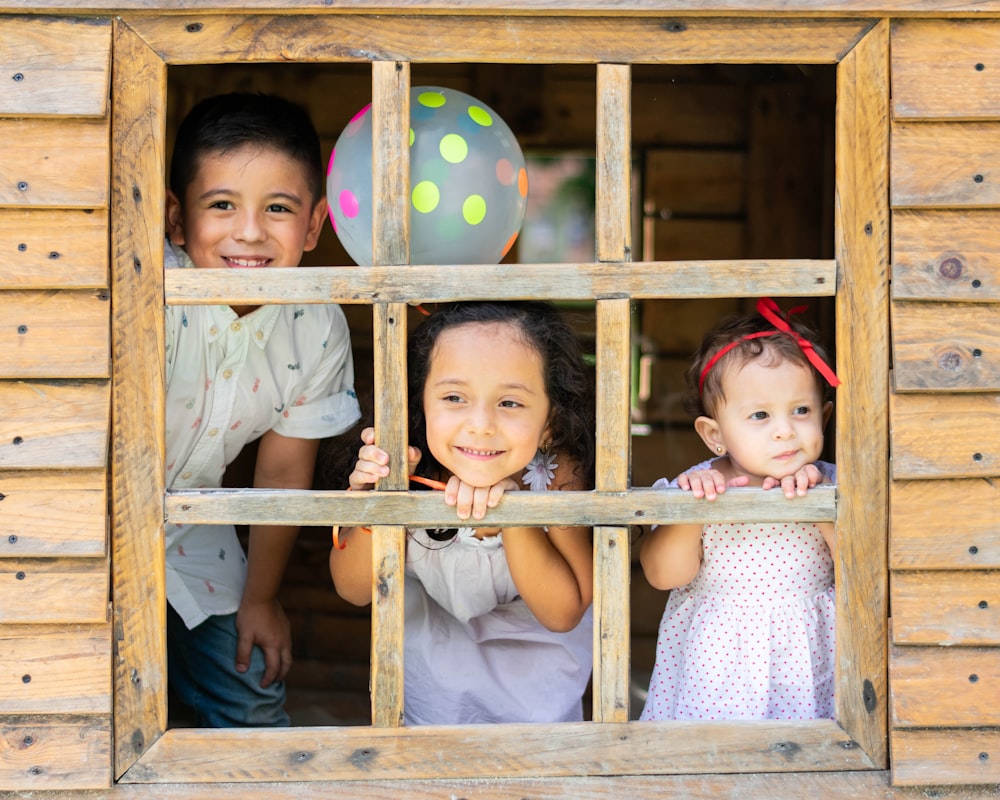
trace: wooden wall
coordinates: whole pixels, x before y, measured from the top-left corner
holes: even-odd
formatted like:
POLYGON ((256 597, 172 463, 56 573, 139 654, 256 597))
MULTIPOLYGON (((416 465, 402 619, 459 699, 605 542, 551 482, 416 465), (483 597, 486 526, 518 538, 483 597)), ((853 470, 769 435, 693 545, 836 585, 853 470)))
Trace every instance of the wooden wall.
POLYGON ((0 98, 0 470, 0 787, 9 789, 103 787, 111 777, 111 678, 112 636, 109 613, 109 563, 107 541, 107 471, 110 422, 110 293, 108 287, 109 124, 110 21, 0 19, 0 70, 6 80, 0 98))
POLYGON ((1000 782, 1000 398, 1000 86, 1000 21, 906 20, 892 27, 892 341, 890 547, 892 636, 890 656, 892 774, 895 784, 1000 782))
MULTIPOLYGON (((111 786, 114 637, 108 600, 110 567, 107 542, 110 380, 116 362, 110 350, 109 227, 111 18, 0 17, 0 142, 0 643, 0 791, 54 790, 61 799, 92 788, 91 796, 190 797, 186 787, 111 786)), ((935 797, 987 797, 1000 779, 1000 517, 996 481, 1000 473, 1000 249, 998 242, 1000 107, 1000 20, 904 20, 892 24, 892 289, 892 334, 890 548, 892 627, 890 646, 891 778, 897 785, 980 784, 984 789, 935 789, 935 797)), ((682 119, 660 115, 637 69, 633 130, 660 132, 645 143, 645 177, 654 185, 693 204, 669 219, 657 214, 663 196, 650 191, 649 258, 689 258, 689 243, 717 246, 719 257, 825 257, 831 232, 765 225, 772 209, 736 196, 752 175, 784 186, 801 164, 776 173, 742 145, 770 136, 773 148, 788 149, 787 132, 768 122, 764 110, 813 98, 741 92, 695 83, 682 119), (693 193, 681 167, 714 178, 693 193), (677 137, 697 129, 702 149, 677 137), (809 254, 793 232, 820 249, 809 254)), ((569 68, 532 82, 506 71, 467 77, 471 86, 491 86, 491 99, 530 144, 572 147, 593 140, 594 121, 571 98, 594 89, 569 68), (538 102, 559 87, 560 104, 538 102), (520 119, 512 111, 520 104, 534 110, 520 119)), ((331 676, 332 640, 363 637, 366 617, 339 617, 341 608, 307 578, 322 566, 325 542, 309 537, 290 571, 286 600, 299 609, 297 635, 315 649, 298 653, 302 686, 367 680, 367 672, 353 666, 331 676)), ((622 779, 618 789, 643 796, 672 791, 695 798, 730 794, 795 798, 821 791, 838 796, 905 796, 888 787, 884 773, 622 779)), ((302 89, 309 96, 336 97, 352 110, 367 100, 366 64, 347 85, 318 70, 302 89)), ((504 796, 566 797, 559 781, 524 781, 498 788, 466 781, 464 793, 482 799, 504 796)), ((342 106, 319 104, 319 121, 327 136, 340 130, 342 106)), ((655 334, 658 321, 684 319, 677 308, 649 308, 644 333, 655 334)), ((261 796, 302 797, 314 786, 288 784, 260 788, 261 796)), ((176 81, 173 109, 195 96, 195 84, 176 81)), ((244 787, 199 790, 204 797, 246 796, 244 787)), ((440 796, 441 785, 411 785, 412 796, 440 796)), ((365 789, 369 796, 396 797, 392 783, 365 789)), ((660 364, 662 380, 674 384, 677 371, 660 364)), ((803 211, 815 196, 792 190, 803 211)), ((322 249, 315 263, 341 263, 322 249)), ((651 413, 675 414, 667 401, 651 413)), ((615 790, 594 788, 595 796, 615 796, 615 790)), ((715 319, 723 304, 699 314, 715 319)), ((341 785, 335 796, 357 794, 341 785)), ((351 652, 361 662, 364 644, 351 652)))

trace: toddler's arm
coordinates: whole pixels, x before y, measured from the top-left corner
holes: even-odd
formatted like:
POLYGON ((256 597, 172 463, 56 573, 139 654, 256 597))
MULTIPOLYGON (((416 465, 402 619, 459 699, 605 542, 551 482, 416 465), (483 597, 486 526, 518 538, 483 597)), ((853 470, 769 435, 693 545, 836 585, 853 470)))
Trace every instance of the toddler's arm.
POLYGON ((640 546, 640 562, 645 576, 650 585, 659 590, 668 590, 684 586, 696 577, 700 569, 702 557, 702 546, 701 539, 703 524, 693 524, 661 525, 652 529, 640 546))
MULTIPOLYGON (((255 645, 260 646, 264 654, 266 667, 261 686, 265 687, 274 681, 284 679, 292 663, 290 625, 277 599, 277 595, 289 557, 299 532, 298 526, 250 525, 247 559, 247 581, 237 614, 237 632, 236 670, 244 673, 249 667, 251 649, 255 645)), ((282 436, 274 431, 268 431, 260 440, 254 478, 254 488, 310 489, 319 441, 282 436)))
MULTIPOLYGON (((338 595, 354 605, 363 606, 372 602, 372 544, 370 536, 365 534, 360 526, 340 530, 339 537, 344 543, 344 549, 332 548, 329 560, 330 572, 338 595)), ((349 478, 349 489, 355 491, 365 491, 373 489, 379 478, 389 475, 388 454, 374 444, 375 434, 374 428, 364 428, 361 434, 363 444, 359 451, 358 460, 349 478)), ((418 448, 410 447, 408 457, 410 469, 414 468, 421 458, 418 448)))
MULTIPOLYGON (((593 601, 593 548, 590 528, 583 526, 548 526, 548 533, 543 527, 503 527, 503 543, 511 575, 520 595, 539 621, 547 628, 554 631, 568 631, 576 627, 593 601)), ((561 458, 552 483, 561 490, 583 490, 587 488, 574 474, 569 458, 561 458)))

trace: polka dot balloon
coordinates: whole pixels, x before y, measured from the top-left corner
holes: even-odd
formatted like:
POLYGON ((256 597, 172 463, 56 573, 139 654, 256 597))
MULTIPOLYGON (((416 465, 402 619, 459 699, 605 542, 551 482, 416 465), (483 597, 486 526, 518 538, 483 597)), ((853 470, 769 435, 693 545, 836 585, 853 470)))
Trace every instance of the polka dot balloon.
MULTIPOLYGON (((527 179, 523 156, 517 141, 505 122, 489 107, 465 93, 447 88, 424 86, 411 88, 410 129, 410 264, 498 263, 514 244, 522 225, 527 201, 527 179)), ((360 265, 372 265, 371 105, 356 113, 338 138, 328 166, 327 190, 332 226, 351 258, 360 265)))

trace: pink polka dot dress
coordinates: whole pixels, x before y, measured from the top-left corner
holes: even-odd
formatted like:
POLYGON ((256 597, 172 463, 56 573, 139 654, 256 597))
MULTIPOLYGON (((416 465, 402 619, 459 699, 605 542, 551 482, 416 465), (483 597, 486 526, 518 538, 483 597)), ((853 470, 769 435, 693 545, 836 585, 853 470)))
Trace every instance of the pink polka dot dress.
POLYGON ((671 592, 659 628, 656 659, 642 720, 798 719, 833 717, 835 644, 834 566, 819 527, 812 523, 706 524, 702 537, 704 557, 700 571, 692 582, 671 592))

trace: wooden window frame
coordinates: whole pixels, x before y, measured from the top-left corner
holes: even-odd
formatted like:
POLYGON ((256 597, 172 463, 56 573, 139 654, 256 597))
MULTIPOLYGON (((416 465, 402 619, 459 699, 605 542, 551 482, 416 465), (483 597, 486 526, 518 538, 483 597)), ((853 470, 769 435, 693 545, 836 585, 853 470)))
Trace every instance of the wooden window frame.
POLYGON ((113 309, 112 574, 114 617, 114 775, 122 783, 382 780, 878 770, 887 767, 887 583, 886 560, 888 445, 888 23, 840 19, 546 16, 498 16, 480 12, 414 19, 414 14, 125 15, 114 21, 111 232, 113 309), (511 497, 493 518, 498 522, 585 523, 595 528, 595 648, 593 722, 486 726, 401 728, 402 562, 405 523, 447 523, 434 497, 400 490, 367 493, 246 490, 164 493, 163 303, 339 302, 373 305, 377 422, 381 443, 401 459, 406 439, 403 365, 406 302, 481 297, 597 300, 598 476, 594 492, 511 497), (375 130, 376 264, 406 264, 408 234, 406 130, 411 62, 593 63, 597 71, 597 264, 477 266, 479 296, 457 268, 388 266, 271 271, 266 290, 246 271, 207 270, 164 276, 162 261, 167 67, 174 64, 278 61, 371 61, 375 130), (163 523, 165 518, 180 522, 375 523, 380 586, 373 603, 372 726, 231 730, 167 729, 163 523), (628 638, 629 524, 743 518, 789 519, 836 520, 839 544, 836 720, 732 723, 628 722, 628 638), (836 296, 838 371, 844 379, 837 401, 838 488, 819 490, 792 505, 775 493, 731 492, 709 507, 688 497, 629 487, 628 369, 629 311, 633 299, 756 296, 836 296), (630 65, 634 63, 780 63, 837 64, 835 258, 829 261, 630 262, 630 65), (435 26, 429 37, 418 22, 435 26))

